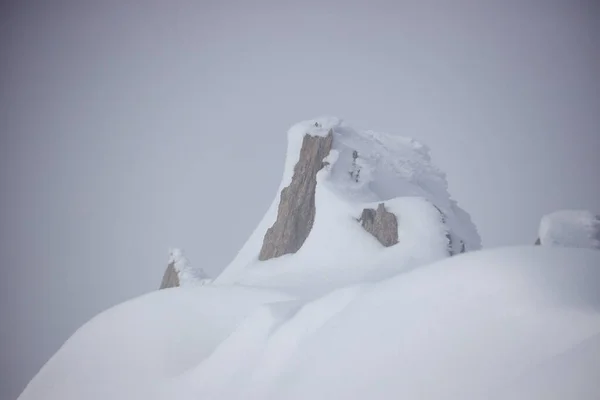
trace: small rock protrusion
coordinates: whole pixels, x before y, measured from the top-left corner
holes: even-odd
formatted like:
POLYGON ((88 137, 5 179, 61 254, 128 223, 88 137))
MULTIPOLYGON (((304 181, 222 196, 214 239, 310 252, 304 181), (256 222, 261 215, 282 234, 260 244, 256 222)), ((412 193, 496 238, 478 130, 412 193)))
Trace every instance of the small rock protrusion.
POLYGON ((365 230, 374 236, 383 246, 388 247, 392 246, 398 243, 398 224, 396 216, 385 209, 384 203, 380 203, 376 209, 364 209, 359 220, 365 230))
POLYGON ((159 290, 160 289, 164 289, 169 288, 181 286, 180 285, 178 274, 175 268, 174 261, 171 261, 168 265, 163 276, 159 290))

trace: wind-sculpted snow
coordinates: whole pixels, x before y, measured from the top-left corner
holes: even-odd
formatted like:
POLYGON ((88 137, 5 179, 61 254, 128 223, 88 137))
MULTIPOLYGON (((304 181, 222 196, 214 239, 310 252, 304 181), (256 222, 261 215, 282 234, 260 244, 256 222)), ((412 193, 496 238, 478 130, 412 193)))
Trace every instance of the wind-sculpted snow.
MULTIPOLYGON (((277 280, 272 273, 276 266, 286 270, 287 259, 293 256, 306 279, 314 276, 313 269, 318 269, 321 279, 342 266, 359 282, 365 278, 363 266, 382 264, 382 260, 395 257, 395 272, 459 253, 480 248, 480 237, 468 214, 459 207, 449 195, 445 175, 432 164, 427 147, 413 139, 382 133, 355 130, 335 117, 324 117, 295 124, 288 132, 288 146, 284 171, 279 190, 270 208, 249 239, 235 258, 215 280, 216 284, 251 283, 256 284, 267 273, 270 281, 277 280), (317 157, 316 191, 310 192, 315 211, 314 220, 307 237, 299 248, 293 243, 288 245, 293 248, 292 255, 285 255, 265 261, 258 260, 266 239, 270 243, 274 242, 273 226, 284 226, 288 229, 296 224, 289 218, 282 218, 281 210, 295 215, 288 204, 280 208, 281 195, 294 186, 293 179, 313 179, 312 175, 308 177, 299 176, 298 171, 313 170, 304 166, 302 147, 306 136, 325 138, 332 135, 333 141, 327 143, 328 154, 321 166, 321 156, 317 157), (394 238, 389 244, 395 243, 395 236, 426 238, 418 244, 411 240, 411 246, 403 245, 401 241, 387 249, 377 243, 375 237, 366 234, 358 222, 365 209, 377 209, 380 203, 389 209, 393 206, 397 222, 398 235, 386 235, 394 238), (404 220, 413 220, 415 215, 423 218, 421 222, 408 224, 416 230, 410 232, 404 220)), ((369 269, 370 276, 378 275, 377 267, 369 269)), ((282 232, 279 241, 286 242, 282 232)), ((269 286, 277 282, 262 282, 269 286)), ((384 262, 387 271, 391 264, 384 262)), ((287 252, 272 252, 279 255, 287 252)))
POLYGON ((260 305, 292 299, 279 293, 240 287, 214 288, 210 286, 193 286, 160 290, 124 303, 99 314, 79 329, 43 367, 26 388, 19 399, 54 400, 126 400, 172 399, 170 383, 179 382, 189 370, 196 368, 199 362, 211 354, 221 341, 235 330, 237 325, 260 305))
POLYGON ((160 287, 162 289, 179 286, 196 285, 201 285, 211 282, 211 280, 201 267, 196 266, 192 266, 189 261, 184 255, 181 249, 174 248, 169 250, 169 256, 168 265, 163 277, 160 287))
POLYGON ((398 399, 567 399, 590 400, 600 398, 600 385, 596 374, 600 369, 600 253, 594 250, 535 246, 466 253, 403 273, 382 282, 349 286, 310 301, 310 292, 291 296, 270 291, 232 286, 200 286, 193 288, 176 288, 155 292, 106 311, 78 330, 30 383, 19 400, 187 400, 398 399))
POLYGON ((172 252, 170 262, 184 286, 158 291, 105 311, 80 328, 49 361, 27 387, 18 400, 155 400, 446 399, 474 400, 555 399, 597 400, 600 396, 600 252, 587 249, 535 246, 481 251, 478 233, 468 215, 449 197, 445 176, 431 164, 428 148, 411 139, 350 128, 334 117, 297 123, 288 133, 288 151, 281 185, 273 204, 241 251, 219 278, 207 285, 195 285, 202 280, 180 252, 172 252), (314 204, 303 210, 314 222, 304 225, 300 245, 271 252, 267 261, 257 259, 268 228, 275 247, 288 230, 285 219, 278 221, 278 208, 290 213, 299 200, 280 208, 281 190, 300 186, 314 204), (301 164, 297 176, 310 176, 313 182, 292 182, 302 143, 310 142, 315 165, 301 164), (395 220, 381 217, 363 225, 364 210, 379 209, 395 216, 395 220), (306 136, 327 138, 328 154, 318 144, 321 140, 305 140, 306 136), (377 235, 393 225, 398 235, 377 235))
POLYGON ((544 216, 540 222, 539 233, 539 244, 552 246, 587 248, 600 249, 600 216, 585 210, 560 210, 544 216))

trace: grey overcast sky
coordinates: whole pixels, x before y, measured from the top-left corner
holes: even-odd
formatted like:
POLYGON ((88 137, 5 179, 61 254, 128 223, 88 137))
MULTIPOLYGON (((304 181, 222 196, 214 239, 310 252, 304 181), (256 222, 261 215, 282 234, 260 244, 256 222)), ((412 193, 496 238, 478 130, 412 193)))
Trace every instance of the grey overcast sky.
POLYGON ((183 247, 190 260, 216 275, 233 257, 271 202, 282 174, 286 129, 294 122, 324 114, 338 115, 359 128, 379 130, 415 137, 431 147, 434 161, 447 173, 451 192, 478 225, 485 247, 533 243, 541 214, 560 208, 586 208, 600 213, 599 171, 600 133, 600 16, 597 2, 568 0, 428 1, 251 2, 152 0, 59 1, 3 1, 0 11, 0 363, 0 398, 11 400, 77 327, 106 307, 157 288, 164 270, 169 246, 183 247))

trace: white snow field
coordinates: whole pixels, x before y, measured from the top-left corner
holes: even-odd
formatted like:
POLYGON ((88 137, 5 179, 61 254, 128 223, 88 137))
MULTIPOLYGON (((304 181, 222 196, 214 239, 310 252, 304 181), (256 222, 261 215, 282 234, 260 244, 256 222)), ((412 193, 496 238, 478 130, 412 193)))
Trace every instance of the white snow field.
POLYGON ((295 399, 599 399, 600 387, 600 253, 596 250, 531 246, 470 252, 417 268, 378 283, 364 284, 335 290, 325 296, 306 302, 268 291, 249 288, 205 285, 194 288, 175 288, 148 294, 102 313, 78 330, 30 383, 19 399, 24 400, 85 400, 295 399))
MULTIPOLYGON (((284 174, 276 198, 252 235, 225 271, 211 283, 200 273, 197 286, 190 268, 182 287, 154 292, 109 309, 82 326, 33 378, 18 400, 131 400, 444 399, 544 399, 600 399, 600 252, 590 249, 535 246, 480 250, 480 239, 474 224, 448 193, 444 175, 431 164, 427 148, 413 140, 379 133, 355 131, 336 118, 322 118, 296 124, 288 133, 289 143, 284 174), (317 174, 315 223, 299 252, 266 261, 257 261, 264 234, 276 219, 280 190, 290 184, 304 134, 325 135, 332 129, 334 138, 327 166, 317 174), (376 207, 381 202, 398 217, 398 244, 385 248, 356 221, 365 207, 376 207), (448 233, 452 234, 452 246, 465 246, 466 253, 448 257, 448 233)), ((189 264, 180 252, 171 253, 178 272, 188 271, 189 264)))
POLYGON ((600 215, 596 215, 589 211, 583 210, 560 210, 543 216, 541 221, 538 235, 542 245, 571 247, 600 249, 600 215))

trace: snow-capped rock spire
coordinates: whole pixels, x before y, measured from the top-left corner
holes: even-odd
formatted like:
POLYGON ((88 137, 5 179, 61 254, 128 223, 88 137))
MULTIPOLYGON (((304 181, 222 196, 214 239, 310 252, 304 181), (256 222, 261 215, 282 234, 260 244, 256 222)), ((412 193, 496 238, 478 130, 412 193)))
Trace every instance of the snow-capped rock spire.
MULTIPOLYGON (((480 239, 477 230, 469 217, 448 194, 445 176, 431 162, 428 148, 415 140, 371 131, 358 131, 348 126, 338 118, 324 117, 295 124, 288 132, 288 146, 283 177, 276 197, 269 210, 234 260, 215 281, 219 283, 242 282, 273 279, 273 274, 263 274, 266 270, 278 268, 279 258, 294 257, 306 272, 314 268, 322 273, 315 279, 326 279, 327 269, 333 266, 347 265, 349 275, 364 276, 361 265, 379 258, 394 257, 398 260, 398 268, 408 267, 467 251, 480 248, 480 239)), ((285 275, 282 267, 277 276, 285 275)))
POLYGON ((171 248, 169 251, 169 256, 168 265, 163 277, 160 287, 160 289, 197 284, 206 284, 211 280, 202 268, 191 266, 188 260, 184 255, 183 250, 176 248, 171 248))

